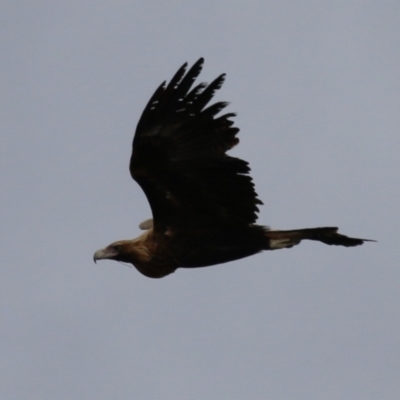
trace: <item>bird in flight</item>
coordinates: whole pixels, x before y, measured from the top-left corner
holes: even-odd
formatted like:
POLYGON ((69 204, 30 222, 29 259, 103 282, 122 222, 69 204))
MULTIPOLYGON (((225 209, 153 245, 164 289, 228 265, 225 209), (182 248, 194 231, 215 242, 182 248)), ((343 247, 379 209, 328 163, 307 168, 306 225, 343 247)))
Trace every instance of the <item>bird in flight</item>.
POLYGON ((209 84, 201 83, 192 87, 202 68, 205 59, 201 58, 187 71, 186 63, 179 69, 168 84, 162 83, 151 97, 140 118, 133 141, 130 169, 131 176, 142 188, 151 207, 152 217, 139 225, 145 232, 136 239, 117 241, 95 252, 93 260, 108 259, 129 263, 145 276, 152 278, 159 278, 169 275, 179 268, 198 268, 227 262, 250 256, 265 250, 271 250, 294 247, 304 239, 318 241, 326 244, 350 247, 360 245, 369 240, 349 237, 338 233, 338 227, 324 227, 290 230, 277 230, 256 224, 258 208, 262 203, 255 190, 248 163, 244 160, 227 155, 227 151, 240 142, 237 136, 239 131, 232 120, 234 113, 219 114, 228 104, 224 102, 209 103, 224 81, 225 75, 221 75, 209 84))

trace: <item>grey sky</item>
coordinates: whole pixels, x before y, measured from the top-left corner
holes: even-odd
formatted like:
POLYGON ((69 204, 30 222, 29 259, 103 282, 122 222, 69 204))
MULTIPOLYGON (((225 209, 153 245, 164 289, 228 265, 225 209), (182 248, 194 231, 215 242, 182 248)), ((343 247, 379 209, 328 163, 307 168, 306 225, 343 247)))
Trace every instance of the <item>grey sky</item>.
POLYGON ((0 398, 6 400, 206 399, 393 400, 400 399, 400 248, 399 243, 400 151, 400 3, 396 1, 138 1, 3 1, 0 10, 1 69, 0 204, 1 248, 0 295, 0 398), (230 101, 229 111, 236 111, 241 143, 232 153, 250 161, 259 197, 264 201, 258 222, 282 229, 338 225, 344 234, 379 240, 351 250, 307 242, 290 250, 268 252, 232 263, 194 270, 181 270, 162 280, 147 279, 135 270, 112 262, 92 263, 92 252, 114 240, 138 236, 137 224, 151 215, 146 199, 127 171, 135 124, 151 94, 163 80, 168 80, 183 62, 194 63, 202 55, 206 61, 201 80, 209 81, 225 71, 228 79, 216 99, 230 101))

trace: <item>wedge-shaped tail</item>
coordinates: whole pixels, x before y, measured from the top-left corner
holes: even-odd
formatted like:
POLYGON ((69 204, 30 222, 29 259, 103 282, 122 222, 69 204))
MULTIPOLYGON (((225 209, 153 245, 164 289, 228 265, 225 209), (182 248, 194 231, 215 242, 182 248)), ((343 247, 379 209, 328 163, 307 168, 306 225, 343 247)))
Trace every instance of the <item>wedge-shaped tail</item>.
POLYGON ((374 240, 356 238, 352 238, 338 233, 338 227, 320 227, 318 228, 313 228, 293 230, 266 230, 265 235, 269 240, 269 249, 271 250, 285 248, 289 248, 300 243, 303 239, 318 241, 330 245, 338 245, 347 247, 351 247, 360 245, 367 241, 373 242, 374 240))

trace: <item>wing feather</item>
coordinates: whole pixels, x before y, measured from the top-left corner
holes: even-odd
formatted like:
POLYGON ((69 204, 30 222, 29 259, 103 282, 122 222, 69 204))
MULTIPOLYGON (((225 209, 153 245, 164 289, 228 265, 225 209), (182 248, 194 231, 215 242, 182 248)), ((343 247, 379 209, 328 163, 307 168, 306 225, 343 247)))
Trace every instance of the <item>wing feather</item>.
POLYGON ((221 75, 208 85, 201 83, 191 88, 201 71, 204 61, 201 57, 186 73, 187 63, 182 66, 168 84, 161 84, 151 98, 143 112, 138 124, 133 142, 133 147, 130 168, 131 175, 143 189, 151 206, 154 222, 154 229, 186 229, 207 228, 218 225, 248 225, 256 222, 258 209, 257 205, 262 204, 257 197, 252 180, 249 174, 250 169, 247 162, 229 155, 225 153, 239 142, 237 136, 239 129, 233 126, 233 112, 217 116, 229 103, 219 102, 206 107, 223 83, 226 75, 221 75))

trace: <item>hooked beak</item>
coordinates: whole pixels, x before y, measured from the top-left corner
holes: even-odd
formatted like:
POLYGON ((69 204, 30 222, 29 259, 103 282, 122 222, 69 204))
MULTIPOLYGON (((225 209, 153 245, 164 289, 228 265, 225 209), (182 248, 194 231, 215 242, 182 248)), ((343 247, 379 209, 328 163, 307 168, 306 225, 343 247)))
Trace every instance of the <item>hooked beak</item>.
POLYGON ((109 247, 107 247, 96 251, 93 256, 93 259, 96 264, 97 260, 108 259, 113 259, 117 254, 117 252, 109 247))

